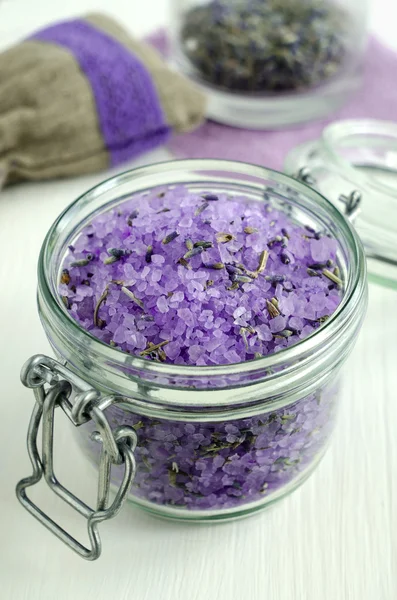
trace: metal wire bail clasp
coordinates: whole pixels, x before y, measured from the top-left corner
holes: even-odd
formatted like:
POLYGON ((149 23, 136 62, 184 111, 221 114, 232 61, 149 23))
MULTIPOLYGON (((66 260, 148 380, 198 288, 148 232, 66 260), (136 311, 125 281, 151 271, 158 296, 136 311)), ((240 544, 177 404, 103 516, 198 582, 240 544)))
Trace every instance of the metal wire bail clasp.
POLYGON ((88 560, 96 560, 101 554, 101 542, 98 531, 98 524, 117 515, 126 499, 136 471, 134 452, 137 442, 136 434, 133 428, 124 426, 112 430, 103 410, 118 399, 112 396, 104 397, 86 382, 55 360, 45 356, 37 355, 27 361, 22 370, 21 379, 25 386, 33 389, 36 400, 29 426, 27 440, 28 453, 33 467, 32 475, 20 481, 16 489, 17 496, 22 505, 37 519, 54 534, 82 557, 88 560), (54 473, 53 460, 53 446, 54 412, 59 405, 76 427, 92 419, 98 429, 90 437, 102 445, 99 469, 98 496, 96 510, 92 509, 59 483, 54 473), (27 496, 26 489, 40 481, 43 476, 48 486, 69 505, 86 518, 91 548, 85 547, 48 516, 27 496), (108 506, 111 468, 112 464, 124 464, 123 478, 112 504, 108 506), (40 456, 37 446, 37 439, 40 422, 42 422, 42 451, 40 456), (73 396, 75 401, 71 402, 73 396))

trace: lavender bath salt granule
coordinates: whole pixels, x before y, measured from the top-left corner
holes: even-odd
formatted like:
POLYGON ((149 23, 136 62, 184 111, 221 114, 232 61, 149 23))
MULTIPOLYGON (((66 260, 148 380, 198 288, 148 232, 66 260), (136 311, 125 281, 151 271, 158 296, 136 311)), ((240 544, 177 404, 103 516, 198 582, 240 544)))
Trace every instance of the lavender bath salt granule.
MULTIPOLYGON (((135 196, 112 209, 94 217, 72 242, 62 267, 59 290, 66 308, 79 325, 107 344, 146 360, 183 365, 209 366, 254 360, 297 343, 311 334, 327 320, 340 303, 343 283, 336 260, 337 242, 319 231, 294 223, 291 218, 268 202, 255 202, 238 195, 231 196, 209 190, 200 193, 177 186, 135 196)), ((112 426, 128 424, 138 432, 137 473, 132 489, 132 495, 148 503, 192 510, 227 509, 262 500, 305 474, 321 455, 332 429, 337 385, 333 382, 288 406, 257 416, 221 422, 181 422, 142 416, 114 406, 106 411, 112 426)), ((98 445, 87 441, 93 459, 98 460, 98 445)))
POLYGON ((116 208, 97 216, 80 232, 64 262, 59 291, 70 315, 85 329, 101 340, 123 351, 157 361, 198 366, 236 363, 272 353, 298 342, 312 333, 339 305, 342 280, 335 265, 337 244, 334 239, 293 223, 287 215, 268 204, 250 201, 246 197, 221 194, 189 192, 183 185, 169 190, 134 197, 116 208))

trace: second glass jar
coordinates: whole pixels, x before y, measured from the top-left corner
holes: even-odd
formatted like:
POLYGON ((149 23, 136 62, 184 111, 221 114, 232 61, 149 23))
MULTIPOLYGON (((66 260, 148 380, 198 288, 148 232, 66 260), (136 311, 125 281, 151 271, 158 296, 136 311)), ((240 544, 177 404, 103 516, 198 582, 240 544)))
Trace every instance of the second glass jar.
POLYGON ((361 83, 361 70, 367 38, 367 0, 349 0, 342 3, 336 0, 210 0, 173 0, 172 24, 173 60, 181 70, 206 89, 209 99, 209 116, 215 120, 237 126, 255 128, 276 128, 321 117, 337 109, 361 83))

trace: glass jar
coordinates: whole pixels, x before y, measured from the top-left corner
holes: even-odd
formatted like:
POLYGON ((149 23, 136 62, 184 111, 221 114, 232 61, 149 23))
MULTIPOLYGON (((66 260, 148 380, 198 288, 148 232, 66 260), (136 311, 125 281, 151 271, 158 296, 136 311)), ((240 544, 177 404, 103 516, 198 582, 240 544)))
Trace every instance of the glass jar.
POLYGON ((70 546, 86 558, 96 558, 101 551, 95 527, 100 520, 114 516, 127 494, 130 481, 136 471, 129 498, 137 505, 156 515, 185 521, 220 521, 249 515, 272 504, 294 490, 312 473, 326 450, 333 427, 340 394, 339 372, 354 345, 364 317, 367 301, 367 282, 364 252, 358 236, 339 210, 316 191, 288 176, 253 165, 216 160, 185 160, 152 165, 121 174, 93 188, 68 207, 52 226, 44 242, 39 259, 38 304, 41 321, 57 358, 36 357, 26 364, 22 378, 25 384, 35 388, 37 401, 29 436, 29 450, 36 474, 19 484, 18 495, 25 507, 70 546), (182 183, 192 190, 242 194, 257 202, 271 201, 276 207, 288 212, 291 219, 309 228, 315 227, 337 239, 339 244, 337 259, 344 285, 341 303, 334 314, 314 334, 275 354, 238 364, 198 367, 151 362, 122 352, 100 341, 81 328, 70 316, 60 298, 58 288, 63 261, 69 246, 93 216, 116 206, 132 195, 182 183), (52 464, 52 413, 59 403, 75 425, 81 425, 79 439, 85 454, 100 467, 98 509, 92 511, 53 480, 52 464), (42 474, 59 495, 88 518, 92 550, 84 548, 44 516, 27 497, 25 488, 37 482, 42 474), (106 510, 110 463, 121 463, 113 469, 112 481, 117 486, 116 503, 106 510), (44 420, 43 452, 47 460, 41 462, 35 444, 41 416, 44 420))
POLYGON ((352 190, 361 197, 360 210, 354 224, 364 245, 370 277, 378 283, 397 289, 397 123, 374 120, 346 120, 333 123, 324 129, 320 139, 310 141, 294 148, 288 155, 285 162, 285 172, 292 174, 301 173, 312 185, 333 202, 340 205, 341 194, 346 201, 352 190))
POLYGON ((208 116, 214 120, 239 127, 258 129, 272 129, 320 118, 339 108, 353 91, 360 86, 362 64, 366 46, 368 6, 367 0, 240 0, 173 0, 171 26, 173 61, 180 70, 203 87, 209 97, 208 116))

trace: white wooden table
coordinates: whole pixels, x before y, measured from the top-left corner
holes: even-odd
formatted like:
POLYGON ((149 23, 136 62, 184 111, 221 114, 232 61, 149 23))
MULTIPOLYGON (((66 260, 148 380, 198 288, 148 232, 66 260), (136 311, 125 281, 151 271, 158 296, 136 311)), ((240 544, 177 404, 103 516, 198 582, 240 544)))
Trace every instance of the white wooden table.
MULTIPOLYGON (((315 473, 303 487, 276 508, 251 519, 217 526, 196 526, 163 522, 127 505, 119 517, 101 527, 104 547, 102 558, 94 564, 81 560, 52 536, 21 508, 14 495, 15 481, 31 473, 25 447, 26 430, 33 403, 32 393, 19 384, 20 365, 32 354, 50 351, 36 312, 36 262, 44 235, 59 212, 82 192, 104 177, 100 175, 66 181, 18 186, 0 193, 0 371, 1 377, 0 464, 0 596, 2 600, 238 600, 393 600, 397 599, 397 293, 371 285, 368 316, 354 352, 348 364, 339 424, 330 451, 315 473)), ((0 4, 0 43, 2 47, 48 21, 101 8, 121 17, 138 35, 162 24, 166 18, 166 0, 112 0, 69 0, 63 4, 44 0, 3 0, 0 4)), ((76 448, 69 423, 63 419, 57 429, 56 468, 60 479, 89 501, 95 497, 96 475, 76 448)), ((372 12, 372 26, 387 42, 397 47, 396 24, 397 6, 388 0, 376 0, 372 12)), ((78 536, 84 533, 85 523, 41 486, 34 493, 35 500, 78 536)), ((161 150, 145 156, 139 163, 163 159, 167 152, 161 150)))

